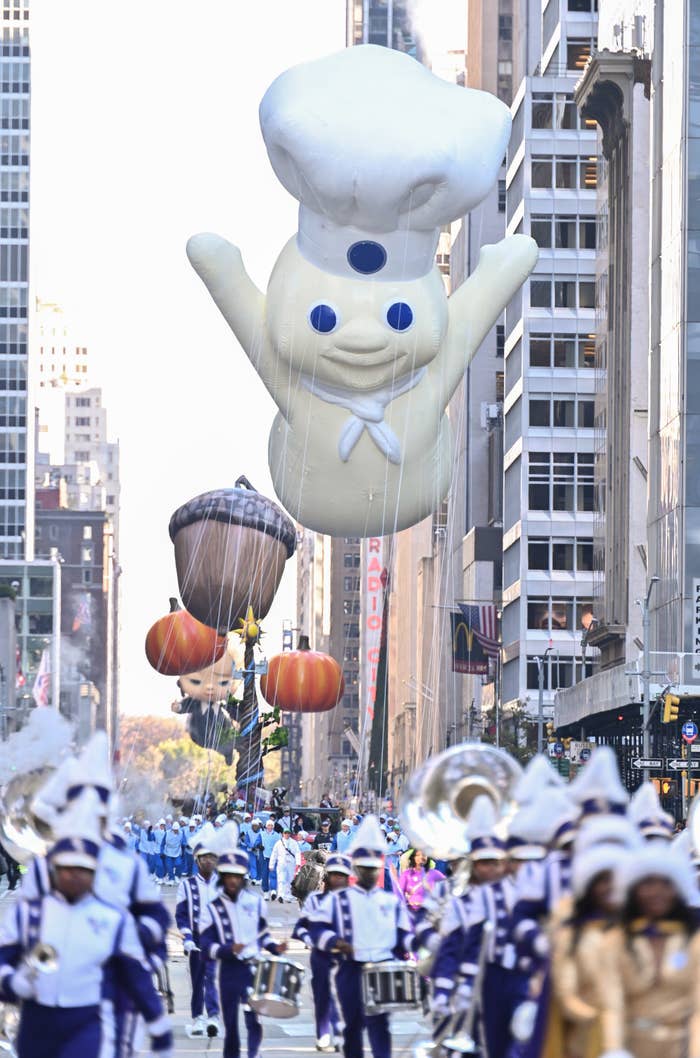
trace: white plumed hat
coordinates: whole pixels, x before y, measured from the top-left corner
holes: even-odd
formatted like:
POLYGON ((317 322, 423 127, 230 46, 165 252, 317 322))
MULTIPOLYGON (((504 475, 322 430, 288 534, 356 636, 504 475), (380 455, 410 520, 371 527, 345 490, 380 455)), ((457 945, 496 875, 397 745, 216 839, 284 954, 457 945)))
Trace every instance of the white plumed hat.
POLYGON ((672 883, 681 899, 690 906, 695 906, 698 901, 698 890, 694 870, 686 856, 670 847, 656 843, 644 845, 641 849, 626 853, 621 859, 616 869, 615 883, 617 904, 623 905, 632 889, 644 879, 651 877, 661 877, 672 883))
POLYGON ((377 817, 373 815, 368 815, 363 820, 355 834, 349 850, 354 866, 382 867, 384 862, 384 853, 386 849, 386 836, 379 824, 377 817))
POLYGON ((495 832, 498 819, 494 803, 488 795, 481 795, 475 798, 470 810, 466 826, 466 835, 470 842, 470 849, 469 856, 474 861, 489 859, 502 859, 506 857, 505 843, 495 832))
POLYGON ((639 849, 642 844, 642 839, 638 830, 627 817, 601 815, 589 817, 581 826, 576 836, 574 849, 576 857, 581 855, 594 846, 601 845, 616 846, 623 849, 639 849))
POLYGON ((608 746, 599 746, 593 752, 590 760, 577 775, 569 787, 570 795, 580 807, 582 816, 601 814, 624 814, 630 797, 620 781, 617 761, 614 751, 608 746))
POLYGON ((583 896, 593 880, 603 872, 614 871, 620 866, 624 857, 628 854, 628 850, 618 844, 598 844, 590 847, 583 853, 576 855, 573 860, 572 871, 572 888, 575 898, 583 896))
POLYGON ((537 754, 529 762, 513 790, 513 798, 520 805, 529 804, 536 800, 546 787, 562 787, 564 782, 561 776, 556 772, 549 759, 543 754, 537 754))
POLYGON ((67 789, 67 798, 69 802, 82 793, 85 788, 90 787, 97 791, 102 807, 102 814, 106 816, 109 810, 109 799, 114 787, 108 736, 104 731, 96 731, 86 744, 79 756, 76 782, 67 789))
POLYGON ((509 109, 490 93, 450 84, 407 55, 382 47, 365 44, 287 69, 270 85, 260 104, 260 124, 271 163, 280 182, 300 203, 297 244, 301 254, 322 271, 355 279, 406 280, 418 279, 432 270, 440 229, 481 202, 494 184, 508 144, 511 122, 509 109))
POLYGON ((641 784, 632 796, 628 810, 628 817, 634 823, 645 838, 671 840, 674 829, 674 821, 672 816, 664 811, 661 806, 658 793, 652 782, 648 781, 641 784))
POLYGON ((55 842, 47 855, 52 866, 62 866, 81 867, 95 871, 101 842, 100 831, 100 816, 102 805, 97 792, 93 789, 86 789, 76 798, 57 819, 54 830, 55 842))

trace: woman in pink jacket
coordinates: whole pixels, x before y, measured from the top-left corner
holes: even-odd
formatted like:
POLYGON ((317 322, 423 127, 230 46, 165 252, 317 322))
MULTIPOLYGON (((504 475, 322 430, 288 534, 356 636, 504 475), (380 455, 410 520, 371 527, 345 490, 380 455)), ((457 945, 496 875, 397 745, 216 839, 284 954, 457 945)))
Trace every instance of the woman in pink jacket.
POLYGON ((433 862, 420 850, 412 849, 408 855, 408 866, 401 872, 398 882, 398 886, 410 912, 413 916, 420 908, 427 893, 445 876, 435 868, 433 862))

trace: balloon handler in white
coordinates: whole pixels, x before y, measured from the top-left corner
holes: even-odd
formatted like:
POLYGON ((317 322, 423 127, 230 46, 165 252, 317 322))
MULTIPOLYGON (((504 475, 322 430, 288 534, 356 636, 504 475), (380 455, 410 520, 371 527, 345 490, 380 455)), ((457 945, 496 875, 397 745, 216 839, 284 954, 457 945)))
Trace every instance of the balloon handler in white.
POLYGON ((281 251, 264 296, 248 276, 237 248, 216 234, 198 234, 188 241, 189 258, 279 408, 269 440, 269 465, 276 493, 289 512, 306 527, 333 535, 380 535, 407 528, 429 515, 447 494, 453 467, 453 448, 446 408, 479 344, 533 268, 538 255, 535 242, 519 234, 482 249, 477 268, 449 299, 434 260, 441 227, 464 215, 486 197, 496 178, 508 144, 511 123, 508 108, 492 95, 442 81, 408 55, 367 44, 285 71, 267 90, 260 107, 261 126, 271 163, 282 184, 300 203, 298 232, 281 251))

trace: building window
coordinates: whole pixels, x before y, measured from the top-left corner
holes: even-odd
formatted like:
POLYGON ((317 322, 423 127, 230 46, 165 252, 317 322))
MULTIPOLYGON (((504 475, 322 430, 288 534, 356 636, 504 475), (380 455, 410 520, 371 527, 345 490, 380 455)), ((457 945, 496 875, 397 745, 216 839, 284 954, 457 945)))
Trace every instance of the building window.
POLYGON ((84 585, 92 585, 92 571, 89 567, 82 570, 82 577, 84 585))
POLYGON ((346 546, 360 546, 361 541, 359 537, 347 537, 343 539, 346 546))
POLYGON ((532 368, 560 369, 591 368, 595 367, 595 336, 591 334, 587 335, 541 334, 531 333, 529 342, 530 364, 532 368))
POLYGON ((344 568, 348 569, 359 568, 360 564, 360 554, 359 553, 345 553, 343 557, 344 568))
POLYGON ((592 48, 594 45, 590 38, 568 38, 566 47, 567 63, 567 70, 583 71, 591 55, 592 48))
POLYGON ((566 538, 530 537, 528 541, 528 566, 530 570, 549 572, 553 570, 575 572, 591 572, 593 568, 593 539, 581 538, 566 538))
POLYGON ((563 93, 541 92, 534 92, 532 98, 531 124, 533 130, 545 130, 558 129, 577 130, 579 126, 578 110, 571 95, 563 93))
POLYGON ((529 403, 530 411, 530 427, 561 428, 592 428, 594 416, 594 401, 585 399, 554 395, 550 396, 540 395, 536 398, 531 398, 529 403))
POLYGON ((596 250, 596 221, 592 218, 580 217, 576 214, 568 215, 532 215, 530 226, 530 233, 541 249, 596 250))
POLYGON ((530 306, 534 308, 545 308, 557 310, 566 310, 574 312, 578 309, 595 309, 595 281, 578 280, 573 278, 567 279, 533 279, 530 283, 530 306))
POLYGON ((531 185, 533 189, 544 189, 595 190, 597 186, 597 158, 593 156, 560 156, 545 155, 531 157, 531 185))
POLYGON ((77 462, 90 462, 90 452, 86 450, 76 450, 74 453, 74 457, 77 462))
POLYGON ((500 358, 504 357, 505 337, 505 326, 499 323, 496 327, 496 356, 500 358))
POLYGON ((88 525, 84 525, 83 527, 82 540, 92 540, 93 535, 92 532, 92 526, 88 525))
POLYGON ((83 546, 81 550, 81 561, 84 563, 91 563, 93 560, 93 551, 92 546, 83 546))
POLYGON ((343 629, 345 639, 359 639, 360 632, 359 631, 359 622, 344 622, 343 629))
POLYGON ((360 599, 343 599, 343 613, 345 616, 356 615, 360 614, 360 599))
POLYGON ((506 207, 506 183, 505 179, 498 179, 498 212, 505 213, 506 207))
POLYGON ((528 504, 530 511, 592 512, 594 508, 594 457, 592 453, 565 453, 531 452, 529 455, 528 504))
POLYGON ((360 589, 360 578, 352 576, 345 576, 343 583, 344 591, 349 592, 358 592, 360 589))
POLYGON ((359 648, 358 646, 346 643, 344 647, 343 658, 344 663, 359 662, 359 648))
POLYGON ((90 407, 91 403, 91 399, 86 397, 75 397, 75 403, 76 407, 90 407))
MULTIPOLYGON (((544 657, 543 670, 543 690, 552 691, 572 686, 574 681, 578 681, 593 674, 593 661, 589 659, 583 665, 570 655, 561 655, 557 652, 544 657)), ((539 687, 539 665, 534 654, 527 657, 527 689, 537 691, 539 687)))
POLYGON ((527 603, 528 629, 551 632, 556 631, 573 631, 585 628, 590 621, 592 615, 593 603, 591 598, 541 596, 543 597, 528 597, 527 603))

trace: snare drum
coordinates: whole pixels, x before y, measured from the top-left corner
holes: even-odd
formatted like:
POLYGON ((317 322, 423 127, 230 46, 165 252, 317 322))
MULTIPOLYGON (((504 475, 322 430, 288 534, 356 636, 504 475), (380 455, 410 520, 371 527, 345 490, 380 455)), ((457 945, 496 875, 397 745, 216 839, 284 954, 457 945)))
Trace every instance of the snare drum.
POLYGON ((414 964, 397 960, 374 963, 364 963, 362 971, 362 997, 365 1015, 370 1016, 404 1010, 414 1009, 419 1006, 419 981, 414 964))
POLYGON ((299 964, 284 958, 270 955, 259 959, 255 967, 252 986, 248 990, 248 1005, 258 1015, 283 1019, 294 1017, 298 1014, 301 1005, 300 994, 304 978, 304 968, 299 964))

